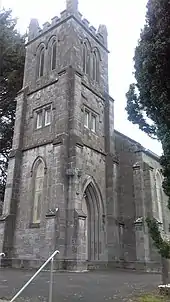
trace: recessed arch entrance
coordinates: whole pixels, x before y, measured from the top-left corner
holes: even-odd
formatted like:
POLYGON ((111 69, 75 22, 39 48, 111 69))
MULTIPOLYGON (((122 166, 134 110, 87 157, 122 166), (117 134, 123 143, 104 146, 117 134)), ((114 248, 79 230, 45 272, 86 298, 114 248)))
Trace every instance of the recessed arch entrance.
POLYGON ((100 255, 102 254, 104 238, 104 208, 102 200, 100 191, 98 187, 92 177, 88 177, 83 187, 83 188, 82 210, 85 215, 84 232, 84 238, 85 256, 85 260, 91 261, 96 260, 100 260, 100 255))

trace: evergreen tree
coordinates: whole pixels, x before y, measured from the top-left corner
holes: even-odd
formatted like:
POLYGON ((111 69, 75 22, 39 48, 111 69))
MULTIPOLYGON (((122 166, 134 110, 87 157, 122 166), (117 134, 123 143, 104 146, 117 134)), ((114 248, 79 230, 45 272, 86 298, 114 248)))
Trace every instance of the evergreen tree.
MULTIPOLYGON (((170 0, 148 0, 147 8, 146 21, 145 25, 141 33, 138 44, 135 50, 134 63, 136 83, 131 84, 126 95, 127 99, 127 105, 126 109, 128 113, 128 119, 139 126, 140 129, 152 137, 158 139, 162 144, 163 152, 163 156, 161 157, 162 171, 164 178, 163 187, 164 191, 168 197, 168 207, 170 210, 170 0)), ((148 217, 147 221, 150 233, 158 250, 163 257, 170 258, 170 249, 169 244, 162 240, 160 234, 158 225, 154 219, 148 217)))
POLYGON ((16 29, 16 19, 13 19, 11 10, 1 10, 0 13, 0 203, 2 203, 4 197, 4 193, 6 181, 6 176, 8 160, 9 153, 11 148, 15 117, 16 102, 15 100, 17 93, 22 87, 23 73, 24 67, 25 53, 25 49, 24 45, 25 41, 25 37, 21 36, 16 29))

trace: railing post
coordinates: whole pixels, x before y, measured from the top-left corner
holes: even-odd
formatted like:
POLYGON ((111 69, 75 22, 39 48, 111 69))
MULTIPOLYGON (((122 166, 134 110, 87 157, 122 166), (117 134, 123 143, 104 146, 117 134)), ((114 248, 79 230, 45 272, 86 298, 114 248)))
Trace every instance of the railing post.
POLYGON ((6 257, 5 256, 5 253, 0 253, 0 268, 1 266, 1 262, 2 258, 6 257))
POLYGON ((49 290, 49 302, 52 302, 53 288, 53 272, 54 262, 54 258, 52 258, 51 261, 50 277, 49 290))
MULTIPOLYGON (((20 296, 20 295, 28 286, 39 274, 47 264, 51 261, 51 272, 53 273, 53 259, 56 254, 59 254, 59 252, 57 249, 48 259, 39 269, 29 280, 20 290, 10 301, 11 302, 15 301, 18 296, 20 296)), ((51 296, 50 299, 52 299, 52 286, 50 289, 51 296)), ((53 275, 52 275, 51 279, 53 282, 53 275)), ((50 282, 50 284, 52 284, 51 280, 50 282)))

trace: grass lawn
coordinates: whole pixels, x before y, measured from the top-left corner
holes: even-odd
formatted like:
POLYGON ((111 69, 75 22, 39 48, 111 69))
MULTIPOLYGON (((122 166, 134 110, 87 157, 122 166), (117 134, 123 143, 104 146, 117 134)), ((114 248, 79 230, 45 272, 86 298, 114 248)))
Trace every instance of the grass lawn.
POLYGON ((148 295, 150 294, 146 295, 140 297, 133 301, 136 302, 170 302, 170 297, 161 296, 152 294, 148 295))

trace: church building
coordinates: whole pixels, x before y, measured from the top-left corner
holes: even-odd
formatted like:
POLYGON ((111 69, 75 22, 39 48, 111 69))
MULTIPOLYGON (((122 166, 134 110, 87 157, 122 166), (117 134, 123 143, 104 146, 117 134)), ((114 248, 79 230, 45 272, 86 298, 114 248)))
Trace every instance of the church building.
POLYGON ((22 90, 18 92, 15 125, 12 149, 10 155, 3 213, 0 219, 0 252, 4 252, 5 256, 1 261, 1 265, 16 267, 39 267, 57 248, 61 253, 55 258, 55 267, 61 270, 94 269, 119 267, 151 271, 160 269, 160 257, 154 247, 148 232, 145 219, 149 215, 153 215, 157 219, 164 236, 169 237, 170 227, 167 206, 167 199, 162 190, 162 181, 161 168, 158 156, 142 147, 139 143, 132 140, 114 129, 114 101, 109 94, 108 79, 108 58, 107 29, 105 25, 100 25, 97 30, 89 24, 88 20, 83 18, 78 9, 78 0, 66 0, 66 8, 59 17, 52 18, 51 23, 47 22, 40 28, 37 19, 32 19, 29 26, 28 41, 26 45, 26 55, 24 77, 22 90))

